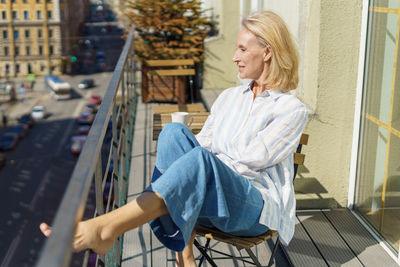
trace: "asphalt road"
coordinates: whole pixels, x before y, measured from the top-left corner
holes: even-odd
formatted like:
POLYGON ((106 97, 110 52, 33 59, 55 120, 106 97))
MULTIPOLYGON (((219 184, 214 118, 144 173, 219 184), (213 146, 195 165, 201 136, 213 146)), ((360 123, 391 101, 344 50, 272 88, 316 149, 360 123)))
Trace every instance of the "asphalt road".
MULTIPOLYGON (((64 76, 63 78, 71 84, 74 89, 74 98, 66 101, 56 101, 49 96, 41 97, 41 105, 45 106, 50 114, 48 118, 36 124, 25 138, 20 142, 15 150, 6 153, 7 164, 0 172, 0 209, 2 213, 0 223, 0 266, 32 266, 36 261, 43 243, 44 239, 38 227, 40 222, 45 221, 51 223, 70 177, 77 159, 70 151, 71 137, 78 128, 76 120, 91 94, 103 95, 112 73, 107 72, 83 76, 64 76), (85 77, 95 78, 96 87, 88 90, 77 89, 77 84, 85 77)), ((88 210, 94 210, 94 206, 89 203, 88 210)))

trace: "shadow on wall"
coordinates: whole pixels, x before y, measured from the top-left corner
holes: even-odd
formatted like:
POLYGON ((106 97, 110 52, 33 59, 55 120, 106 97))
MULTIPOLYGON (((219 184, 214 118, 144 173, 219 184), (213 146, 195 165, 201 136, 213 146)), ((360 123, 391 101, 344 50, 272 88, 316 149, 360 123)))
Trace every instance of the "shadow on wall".
POLYGON ((314 177, 307 177, 307 174, 311 172, 304 165, 300 165, 298 169, 297 176, 294 181, 294 185, 296 197, 296 202, 297 210, 312 209, 326 209, 337 208, 341 207, 339 203, 332 197, 324 197, 325 194, 329 193, 318 180, 314 177))

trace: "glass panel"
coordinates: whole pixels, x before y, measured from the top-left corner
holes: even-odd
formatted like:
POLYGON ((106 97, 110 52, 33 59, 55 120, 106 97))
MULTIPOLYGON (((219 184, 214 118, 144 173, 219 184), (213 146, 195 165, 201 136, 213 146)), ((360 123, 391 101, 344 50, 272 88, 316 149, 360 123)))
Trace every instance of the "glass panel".
POLYGON ((369 49, 370 47, 368 62, 373 62, 373 64, 368 64, 367 70, 365 111, 369 114, 386 124, 389 124, 390 99, 391 95, 392 81, 395 50, 395 41, 397 26, 397 14, 374 13, 372 16, 371 26, 369 30, 370 38, 369 49))
POLYGON ((364 125, 363 144, 362 142, 363 151, 361 155, 359 173, 360 180, 358 186, 358 191, 357 208, 367 217, 371 217, 371 222, 375 227, 379 228, 379 212, 381 205, 382 189, 385 164, 387 130, 386 130, 372 122, 366 119, 364 125))
POLYGON ((380 7, 395 8, 399 8, 399 4, 398 0, 372 0, 371 2, 371 6, 380 7))
POLYGON ((392 117, 392 128, 394 128, 399 134, 400 132, 400 72, 400 47, 399 45, 398 52, 397 66, 396 75, 396 81, 395 85, 393 102, 392 117))
POLYGON ((400 137, 393 134, 391 135, 390 146, 389 162, 388 171, 388 176, 386 184, 385 202, 385 206, 383 216, 382 234, 386 238, 394 245, 395 249, 398 249, 400 244, 400 152, 400 137))
MULTIPOLYGON (((394 63, 396 46, 396 37, 398 28, 397 21, 398 14, 385 13, 394 10, 378 9, 370 9, 369 16, 366 63, 365 67, 362 126, 360 133, 361 138, 357 177, 356 209, 369 221, 397 251, 400 245, 400 108, 400 47, 397 47, 397 62, 395 67, 394 63), (395 79, 394 89, 392 83, 395 72, 395 79), (387 138, 390 133, 389 146, 387 138), (384 202, 381 201, 384 194, 384 202), (390 116, 392 121, 389 123, 390 116)), ((400 0, 370 1, 375 6, 399 9, 400 0)))

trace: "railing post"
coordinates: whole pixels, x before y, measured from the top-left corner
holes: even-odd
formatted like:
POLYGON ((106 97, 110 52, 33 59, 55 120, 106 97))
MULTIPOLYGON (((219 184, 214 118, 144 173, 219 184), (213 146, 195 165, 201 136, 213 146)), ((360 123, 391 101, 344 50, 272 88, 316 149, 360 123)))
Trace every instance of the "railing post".
POLYGON ((103 197, 102 178, 101 153, 99 153, 98 156, 98 160, 96 165, 95 176, 95 188, 96 204, 96 208, 97 212, 96 216, 104 214, 105 211, 103 203, 103 197))

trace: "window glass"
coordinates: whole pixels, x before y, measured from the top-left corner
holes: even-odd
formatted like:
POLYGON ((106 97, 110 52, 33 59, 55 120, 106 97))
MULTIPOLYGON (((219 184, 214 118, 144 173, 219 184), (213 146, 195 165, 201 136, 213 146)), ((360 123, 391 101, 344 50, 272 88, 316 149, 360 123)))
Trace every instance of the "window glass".
POLYGON ((388 242, 397 252, 400 245, 400 185, 400 87, 400 47, 399 43, 400 15, 400 0, 377 0, 370 2, 368 17, 366 57, 364 69, 363 99, 362 104, 359 153, 358 163, 355 208, 388 242))

